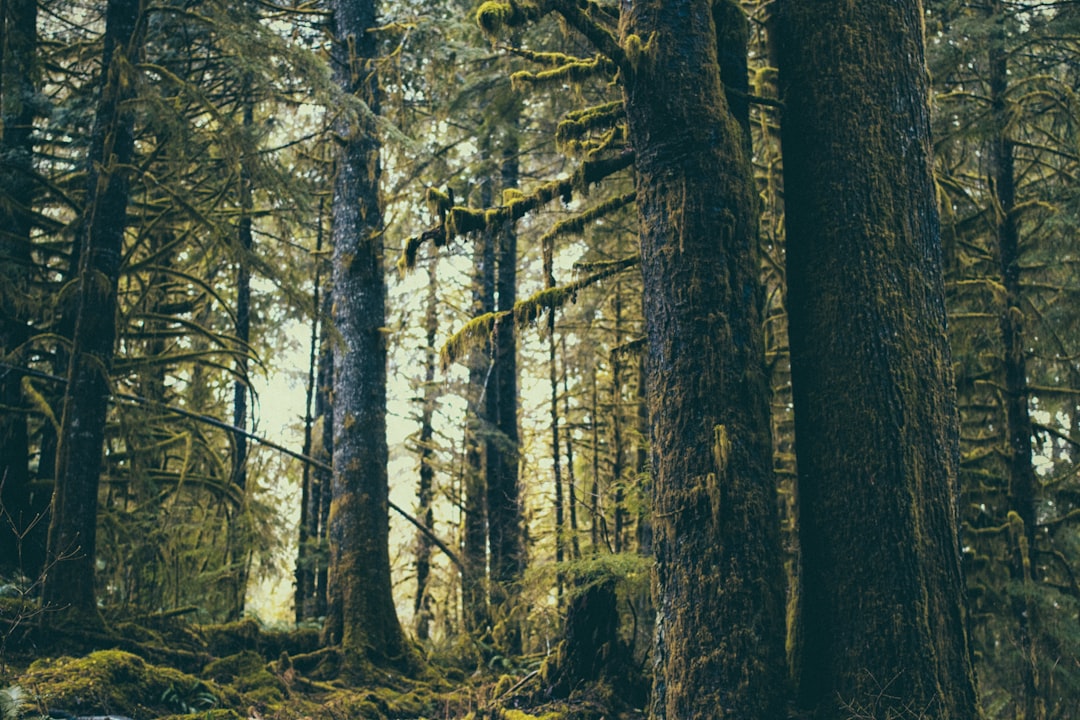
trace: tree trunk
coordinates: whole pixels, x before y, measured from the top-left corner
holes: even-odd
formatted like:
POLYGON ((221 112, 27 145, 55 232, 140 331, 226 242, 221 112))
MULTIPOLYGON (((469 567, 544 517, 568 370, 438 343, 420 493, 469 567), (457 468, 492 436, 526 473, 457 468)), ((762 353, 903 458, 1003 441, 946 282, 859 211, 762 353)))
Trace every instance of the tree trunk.
MULTIPOLYGON (((379 184, 380 177, 379 148, 374 121, 362 114, 341 113, 334 131, 339 139, 333 200, 333 322, 338 336, 334 339, 333 442, 333 493, 329 522, 330 560, 327 616, 323 641, 340 644, 353 671, 364 658, 378 662, 399 660, 406 650, 392 595, 389 552, 386 410, 385 274, 379 184)), ((330 58, 338 86, 378 113, 378 91, 374 65, 376 16, 374 0, 335 0, 330 3, 334 41, 330 58)))
POLYGON ((991 182, 995 200, 994 229, 1005 307, 1000 316, 1000 328, 1003 350, 1005 433, 1007 444, 1005 455, 1008 472, 1008 516, 1010 523, 1010 578, 1024 590, 1012 594, 1012 609, 1017 623, 1021 656, 1022 702, 1025 720, 1042 720, 1045 716, 1045 704, 1039 696, 1039 672, 1033 627, 1037 620, 1035 604, 1029 600, 1036 577, 1036 480, 1032 459, 1033 425, 1030 417, 1021 279, 1021 242, 1016 207, 1015 144, 1010 136, 1010 110, 1007 96, 1009 79, 1004 4, 999 0, 990 0, 987 11, 994 24, 989 45, 989 85, 993 127, 989 151, 991 182))
MULTIPOLYGON (((438 321, 437 272, 438 254, 433 254, 428 273, 428 292, 425 318, 426 350, 423 395, 419 440, 419 453, 418 516, 429 531, 434 530, 433 499, 435 471, 433 441, 434 436, 433 417, 439 391, 435 385, 438 321)), ((430 534, 418 531, 416 538, 416 561, 417 583, 414 605, 414 627, 418 640, 428 640, 431 618, 431 602, 428 586, 431 565, 432 543, 430 534)))
POLYGON ((802 587, 800 702, 823 718, 919 716, 957 720, 977 717, 975 686, 966 635, 964 593, 958 544, 956 489, 959 456, 957 418, 945 321, 939 226, 931 169, 927 75, 924 65, 921 3, 915 0, 853 4, 845 1, 786 0, 779 17, 781 89, 785 107, 782 135, 786 189, 788 305, 798 478, 802 587))
POLYGON ((624 86, 630 145, 634 147, 648 353, 647 385, 654 491, 655 594, 658 614, 651 716, 657 718, 723 717, 768 719, 781 717, 785 707, 784 592, 764 366, 756 225, 757 202, 742 122, 733 116, 721 82, 718 45, 746 48, 745 20, 738 8, 725 2, 715 18, 709 0, 638 0, 623 18, 623 45, 643 48, 624 86))
MULTIPOLYGON (((83 622, 99 622, 94 590, 95 544, 98 496, 116 331, 117 293, 130 183, 129 170, 134 148, 134 114, 128 104, 135 91, 134 69, 141 51, 142 3, 138 0, 111 0, 107 3, 101 85, 89 151, 86 204, 79 235, 81 247, 78 277, 78 303, 57 456, 56 479, 48 541, 50 567, 43 586, 43 603, 54 609, 66 608, 83 622)), ((60 621, 68 618, 69 612, 46 616, 60 621)))
MULTIPOLYGON (((299 624, 308 618, 315 592, 315 578, 318 554, 315 550, 319 535, 316 467, 309 463, 304 463, 301 484, 301 512, 298 527, 298 541, 295 573, 294 610, 294 621, 299 624)), ((316 440, 322 445, 322 437, 316 438, 316 418, 314 403, 320 392, 318 384, 323 379, 318 371, 320 367, 319 331, 322 326, 322 270, 323 220, 324 202, 320 199, 316 237, 313 288, 311 329, 309 349, 307 388, 305 402, 305 431, 302 454, 314 458, 316 440)))
MULTIPOLYGON (((227 529, 228 563, 232 567, 230 580, 229 617, 233 620, 240 619, 244 610, 249 558, 250 541, 246 529, 246 498, 248 451, 248 440, 245 434, 248 422, 249 362, 251 335, 251 288, 250 255, 253 249, 252 218, 252 159, 246 151, 241 163, 239 182, 239 206, 240 216, 237 229, 238 253, 236 276, 236 338, 238 343, 233 392, 233 426, 238 429, 233 435, 233 450, 231 483, 238 488, 242 504, 236 515, 229 514, 230 523, 227 529)), ((250 134, 253 127, 254 103, 248 97, 243 104, 242 125, 246 134, 250 134)))
MULTIPOLYGON (((498 639, 509 653, 516 654, 521 650, 520 627, 507 613, 513 613, 509 603, 516 592, 512 586, 519 580, 524 569, 523 524, 518 473, 517 378, 516 337, 512 312, 495 323, 492 340, 493 351, 491 377, 487 387, 487 412, 495 430, 486 447, 488 535, 491 579, 489 593, 492 608, 501 607, 504 612, 501 624, 505 631, 503 637, 498 639)), ((494 232, 497 243, 496 309, 500 312, 512 311, 516 300, 517 243, 515 228, 510 223, 494 232)), ((504 151, 501 169, 502 189, 517 188, 518 167, 516 142, 512 142, 504 151)))
POLYGON ((44 563, 44 544, 35 529, 37 514, 30 482, 29 459, 28 409, 22 398, 22 376, 16 368, 22 364, 23 346, 31 335, 24 308, 28 301, 31 255, 32 208, 34 200, 32 131, 36 115, 35 102, 37 31, 37 4, 35 0, 6 0, 0 24, 4 41, 0 57, 0 151, 4 159, 0 167, 0 296, 0 380, 0 573, 19 571, 36 580, 44 563))
MULTIPOLYGON (((489 624, 487 585, 488 550, 487 543, 488 512, 484 446, 491 427, 486 404, 486 394, 491 372, 490 353, 486 347, 470 349, 468 364, 469 375, 466 418, 465 510, 463 548, 464 571, 462 581, 465 628, 471 632, 483 632, 489 624)), ((485 231, 476 238, 474 248, 474 271, 472 301, 472 314, 477 317, 495 310, 495 245, 491 231, 485 231)), ((493 197, 492 183, 488 182, 481 187, 481 203, 485 208, 491 205, 493 197)))

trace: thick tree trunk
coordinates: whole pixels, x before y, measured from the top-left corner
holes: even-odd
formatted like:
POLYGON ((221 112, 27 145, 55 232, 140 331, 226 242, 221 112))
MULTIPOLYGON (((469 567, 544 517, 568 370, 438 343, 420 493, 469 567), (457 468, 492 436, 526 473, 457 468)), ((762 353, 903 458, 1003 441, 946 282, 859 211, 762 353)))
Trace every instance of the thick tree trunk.
POLYGON ((789 327, 797 446, 802 589, 800 702, 823 718, 907 716, 960 720, 977 717, 974 680, 967 641, 957 525, 958 430, 945 317, 938 216, 931 173, 927 77, 919 0, 854 4, 839 0, 786 0, 779 15, 781 88, 785 106, 782 136, 785 168, 789 327))
POLYGON ((22 396, 20 367, 23 347, 31 334, 24 309, 28 301, 31 253, 32 206, 34 201, 32 132, 35 116, 35 71, 37 0, 6 0, 0 22, 4 41, 0 58, 0 152, 4 161, 0 164, 0 295, 0 379, 0 574, 19 570, 34 580, 39 576, 44 560, 43 533, 36 532, 37 513, 30 483, 29 458, 28 410, 22 396))
POLYGON ((623 45, 648 44, 624 86, 630 143, 635 152, 648 356, 647 392, 651 430, 654 503, 655 594, 657 607, 656 668, 651 713, 654 718, 779 718, 784 712, 786 682, 783 581, 762 341, 755 189, 742 124, 732 115, 721 81, 717 44, 746 43, 745 20, 735 6, 716 23, 709 0, 635 1, 623 19, 623 45))
MULTIPOLYGON (((134 113, 126 104, 135 91, 133 69, 141 51, 142 3, 138 0, 110 0, 107 4, 101 87, 89 153, 86 203, 80 234, 81 250, 78 277, 78 305, 57 457, 56 479, 48 541, 50 567, 43 586, 43 601, 47 607, 70 610, 84 622, 97 619, 94 585, 96 552, 95 541, 99 486, 116 330, 117 292, 129 191, 129 170, 134 148, 134 113)), ((46 616, 62 621, 69 613, 46 616)))
MULTIPOLYGON (((349 664, 365 658, 378 662, 401 659, 406 648, 394 605, 390 576, 386 420, 385 276, 379 184, 380 175, 379 146, 373 121, 361 114, 342 113, 335 128, 339 143, 333 201, 333 320, 337 335, 334 341, 333 426, 333 494, 329 522, 330 560, 327 616, 323 640, 341 645, 349 664)), ((341 89, 366 103, 373 113, 379 111, 374 61, 376 16, 374 0, 335 0, 330 4, 334 37, 331 59, 334 75, 341 89)))

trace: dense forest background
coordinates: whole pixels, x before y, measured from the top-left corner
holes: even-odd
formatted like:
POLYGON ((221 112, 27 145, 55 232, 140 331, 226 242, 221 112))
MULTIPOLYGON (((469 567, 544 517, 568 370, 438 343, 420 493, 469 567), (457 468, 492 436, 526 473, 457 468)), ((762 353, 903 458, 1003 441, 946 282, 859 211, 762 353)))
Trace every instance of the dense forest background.
MULTIPOLYGON (((1 0, 0 14, 0 682, 44 693, 76 660, 29 661, 116 647, 189 672, 135 705, 85 703, 86 713, 195 713, 214 705, 300 718, 289 698, 389 684, 401 695, 346 707, 319 699, 332 716, 483 716, 559 701, 568 716, 782 717, 790 701, 823 717, 975 717, 970 661, 984 718, 1075 718, 1080 704, 1080 44, 1080 4, 991 0, 864 3, 872 12, 796 0, 650 3, 315 0, 1 0), (663 117, 690 117, 703 66, 662 6, 703 14, 710 38, 719 128, 684 141, 663 117), (253 654, 270 679, 237 698, 215 684, 243 675, 196 661, 253 654), (878 224, 854 199, 907 217, 872 247, 856 240, 878 224), (670 241, 706 275, 727 278, 719 290, 667 262, 670 241), (881 463, 905 468, 895 482, 869 459, 898 439, 903 446, 881 463), (918 149, 932 138, 933 174, 919 190, 918 149), (935 277, 947 312, 948 344, 935 317, 935 277), (923 655, 938 663, 928 684, 910 670, 923 655), (410 681, 440 688, 441 698, 418 701, 410 681), (872 606, 873 623, 833 631, 872 606), (820 164, 804 147, 833 151, 837 165, 820 164), (677 172, 664 164, 681 153, 700 158, 677 172), (861 494, 878 479, 900 498, 861 494), (862 301, 876 289, 895 318, 862 301), (926 275, 930 304, 908 302, 926 275), (958 548, 966 594, 948 564, 958 548), (720 226, 694 225, 722 204, 720 226), (883 159, 916 157, 914 174, 883 159), (939 450, 910 460, 905 443, 939 450), (910 641, 908 627, 926 621, 926 638, 910 641)), ((133 656, 95 655, 132 671, 133 656)))

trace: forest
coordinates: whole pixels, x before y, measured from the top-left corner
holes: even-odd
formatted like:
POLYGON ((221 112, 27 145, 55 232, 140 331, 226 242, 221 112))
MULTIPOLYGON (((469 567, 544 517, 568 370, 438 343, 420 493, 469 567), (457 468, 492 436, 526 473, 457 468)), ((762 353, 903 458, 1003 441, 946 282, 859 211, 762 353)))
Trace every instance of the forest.
POLYGON ((39 718, 262 720, 371 718, 853 720, 1073 720, 1080 706, 1080 1, 1042 0, 0 0, 0 720, 39 718))

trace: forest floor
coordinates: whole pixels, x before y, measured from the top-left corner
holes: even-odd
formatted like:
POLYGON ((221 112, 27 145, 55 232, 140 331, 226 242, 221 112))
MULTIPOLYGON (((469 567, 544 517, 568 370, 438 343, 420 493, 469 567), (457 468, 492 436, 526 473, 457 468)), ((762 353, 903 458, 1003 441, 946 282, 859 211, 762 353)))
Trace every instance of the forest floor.
POLYGON ((45 631, 35 619, 2 612, 0 616, 0 693, 21 693, 20 709, 2 713, 0 720, 27 720, 40 717, 150 720, 154 718, 205 720, 319 720, 423 718, 427 719, 548 720, 637 720, 644 716, 640 710, 626 707, 616 695, 602 685, 581 689, 567 700, 553 701, 544 687, 544 658, 525 658, 513 663, 500 658, 501 670, 490 669, 475 652, 426 657, 407 673, 367 665, 362 672, 343 670, 340 653, 320 648, 316 628, 269 632, 251 618, 223 625, 194 625, 177 616, 149 617, 113 624, 104 631, 45 631))

